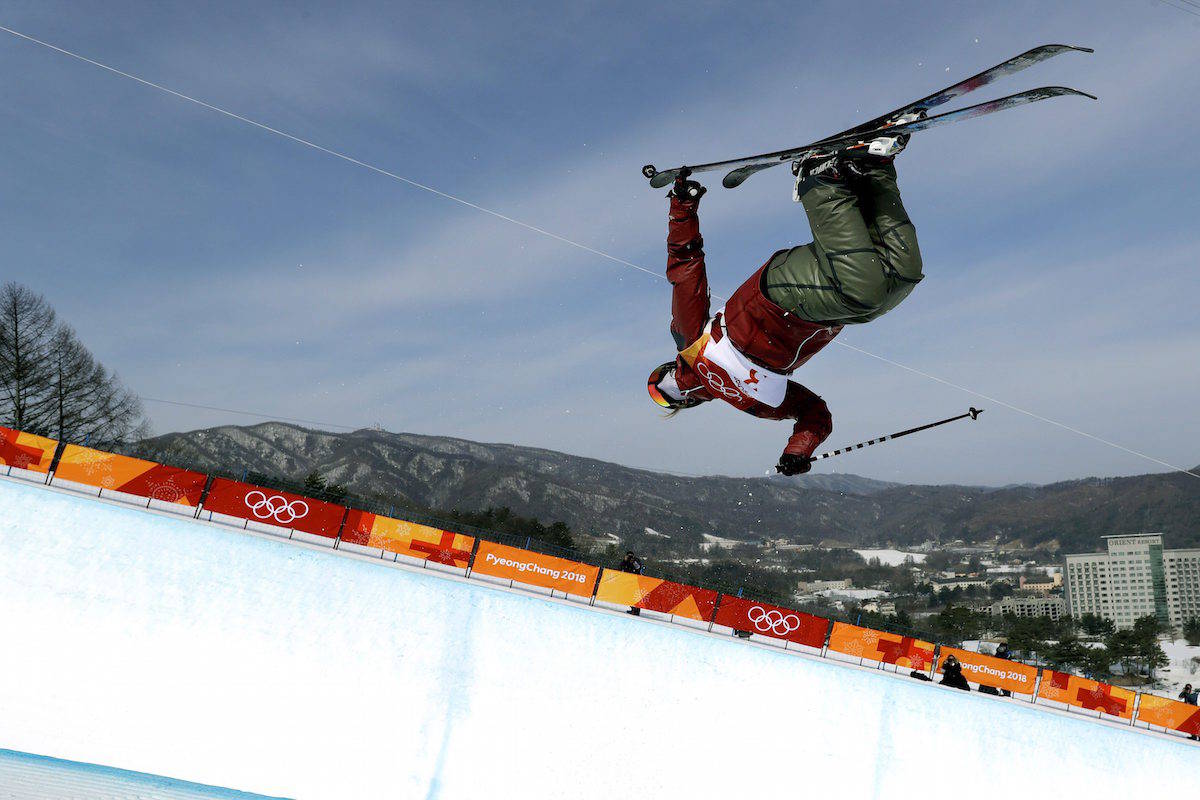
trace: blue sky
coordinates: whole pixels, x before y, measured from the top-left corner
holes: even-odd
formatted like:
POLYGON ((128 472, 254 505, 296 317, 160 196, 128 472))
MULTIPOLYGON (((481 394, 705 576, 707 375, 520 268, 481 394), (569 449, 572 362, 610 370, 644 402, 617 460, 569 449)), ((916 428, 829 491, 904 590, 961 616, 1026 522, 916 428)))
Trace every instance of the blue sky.
MULTIPOLYGON (((818 138, 1047 41, 1095 46, 1095 56, 1065 55, 978 94, 980 99, 1045 84, 1069 84, 1101 96, 1098 103, 1067 98, 919 135, 898 164, 907 205, 919 231, 928 278, 896 312, 841 334, 846 342, 1181 466, 1199 462, 1200 240, 1195 131, 1200 128, 1200 7, 1128 2, 862 3, 850 19, 843 4, 589 3, 474 4, 4 3, 0 23, 654 270, 663 268, 666 201, 639 177, 639 166, 729 157, 818 138)), ((671 355, 666 283, 7 35, 0 35, 1 275, 42 291, 104 361, 142 395, 307 419, 540 446, 641 466, 691 473, 763 474, 774 462, 790 428, 712 405, 664 422, 643 391, 648 370, 671 355)), ((834 345, 795 375, 829 402, 836 419, 831 448, 981 405, 989 411, 980 421, 846 456, 835 468, 890 480, 997 484, 1160 471, 1162 467, 834 345)), ((778 248, 810 238, 784 169, 727 192, 714 184, 701 213, 714 291, 728 293, 778 248)), ((158 432, 254 421, 248 417, 147 403, 158 432)))

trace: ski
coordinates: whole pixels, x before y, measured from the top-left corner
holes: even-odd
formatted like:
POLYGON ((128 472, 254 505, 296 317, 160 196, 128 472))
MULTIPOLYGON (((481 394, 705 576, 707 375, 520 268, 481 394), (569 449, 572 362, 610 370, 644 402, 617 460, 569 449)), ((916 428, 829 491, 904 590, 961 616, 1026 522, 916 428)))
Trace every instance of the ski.
MULTIPOLYGON (((899 125, 888 126, 847 135, 840 135, 797 148, 717 164, 691 168, 693 172, 732 167, 721 182, 725 188, 736 188, 751 175, 782 163, 823 153, 845 152, 851 154, 866 148, 871 140, 883 136, 900 136, 931 128, 978 117, 1054 97, 1072 95, 1096 99, 1093 95, 1066 87, 1042 87, 899 125)), ((673 176, 661 186, 674 180, 673 176)))
MULTIPOLYGON (((867 139, 866 134, 870 133, 872 139, 882 135, 891 135, 899 129, 891 121, 912 113, 926 114, 929 110, 1064 52, 1094 52, 1091 48, 1057 44, 1051 44, 1034 48, 973 76, 885 114, 803 147, 688 167, 694 173, 728 168, 733 170, 722 183, 728 188, 734 188, 752 174, 799 155, 818 151, 816 145, 829 145, 855 138, 867 139), (891 128, 885 133, 878 132, 891 128)), ((654 188, 660 188, 672 182, 682 167, 659 172, 653 165, 647 165, 641 170, 654 188)), ((1001 106, 1006 108, 1032 101, 1032 99, 1001 106)), ((1002 109, 995 109, 976 111, 975 116, 1002 109)), ((1070 90, 1060 93, 1073 93, 1091 97, 1085 93, 1070 90)), ((1015 95, 995 102, 1007 101, 1019 95, 1015 95)), ((933 119, 943 118, 947 115, 939 115, 933 119)), ((961 116, 954 119, 971 118, 961 116)))
POLYGON ((923 98, 829 137, 833 139, 886 126, 890 121, 911 113, 928 111, 957 98, 1065 52, 1093 53, 1094 49, 1060 44, 1049 44, 1033 48, 986 70, 923 98))

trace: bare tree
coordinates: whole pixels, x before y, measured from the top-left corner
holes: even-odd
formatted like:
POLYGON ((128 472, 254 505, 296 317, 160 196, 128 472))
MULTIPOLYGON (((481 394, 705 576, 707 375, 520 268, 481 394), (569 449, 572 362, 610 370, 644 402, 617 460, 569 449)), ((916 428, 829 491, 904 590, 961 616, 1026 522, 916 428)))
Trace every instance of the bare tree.
POLYGON ((51 370, 50 385, 52 404, 50 412, 54 435, 62 441, 87 441, 94 446, 114 445, 127 443, 146 436, 149 431, 139 398, 122 385, 117 376, 100 364, 79 340, 73 329, 64 324, 59 324, 48 355, 51 370))
POLYGON ((46 411, 49 404, 51 366, 47 358, 57 327, 57 315, 44 298, 20 284, 9 282, 0 291, 0 400, 5 423, 17 429, 40 434, 48 433, 46 411))
POLYGON ((140 400, 121 383, 118 377, 101 365, 80 341, 73 329, 57 320, 56 314, 43 297, 18 284, 8 283, 0 291, 0 396, 0 419, 18 429, 52 436, 64 441, 88 442, 93 445, 115 445, 129 442, 146 435, 148 430, 140 400))

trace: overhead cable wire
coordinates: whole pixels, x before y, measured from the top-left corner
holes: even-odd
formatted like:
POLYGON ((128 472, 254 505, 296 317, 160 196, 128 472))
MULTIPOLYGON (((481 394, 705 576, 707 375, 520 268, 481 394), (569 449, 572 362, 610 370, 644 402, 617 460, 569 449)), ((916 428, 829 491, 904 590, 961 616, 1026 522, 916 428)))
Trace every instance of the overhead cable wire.
POLYGON ((523 228, 622 265, 659 277, 658 273, 631 262, 494 210, 342 153, 175 90, 73 52, 4 26, 0 26, 0 30, 19 38, 46 48, 220 114, 366 169, 523 228))
POLYGON ((1169 0, 1159 0, 1165 5, 1200 18, 1200 6, 1193 3, 1188 3, 1188 0, 1177 0, 1177 2, 1187 3, 1187 5, 1177 5, 1169 0))
MULTIPOLYGON (((661 279, 666 279, 661 273, 462 198, 239 114, 5 26, 0 25, 0 30, 15 37, 53 51, 259 129, 432 194, 608 260, 661 279)), ((1171 469, 1199 478, 1199 474, 1014 405, 839 340, 833 341, 839 345, 958 390, 989 401, 1013 411, 1171 469)), ((218 409, 251 416, 264 416, 252 412, 218 409)), ((152 402, 166 402, 178 405, 189 405, 176 401, 161 401, 148 399, 152 402)), ((342 424, 331 427, 354 429, 342 424)))
POLYGON ((1200 478, 1199 474, 1144 453, 1127 447, 1050 418, 1044 416, 999 399, 960 385, 921 370, 879 355, 845 342, 835 342, 847 348, 896 367, 913 373, 946 386, 985 400, 1018 413, 1073 433, 1146 460, 1195 477, 1200 478))

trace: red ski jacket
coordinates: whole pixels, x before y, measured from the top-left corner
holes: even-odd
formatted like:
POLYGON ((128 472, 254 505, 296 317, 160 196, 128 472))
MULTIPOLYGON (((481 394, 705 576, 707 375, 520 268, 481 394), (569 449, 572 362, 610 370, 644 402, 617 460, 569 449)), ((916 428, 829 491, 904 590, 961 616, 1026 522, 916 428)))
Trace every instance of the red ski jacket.
POLYGON ((711 400, 715 394, 738 409, 764 419, 796 421, 784 452, 809 458, 832 430, 832 418, 824 400, 803 386, 789 379, 783 401, 778 407, 767 406, 736 390, 716 393, 693 366, 695 352, 706 334, 716 343, 727 335, 735 349, 754 365, 787 376, 817 353, 840 332, 841 326, 827 326, 809 322, 787 312, 766 297, 762 285, 765 264, 734 293, 711 326, 709 289, 697 211, 698 201, 670 197, 667 276, 673 288, 671 330, 680 353, 676 363, 676 384, 692 398, 711 400))

